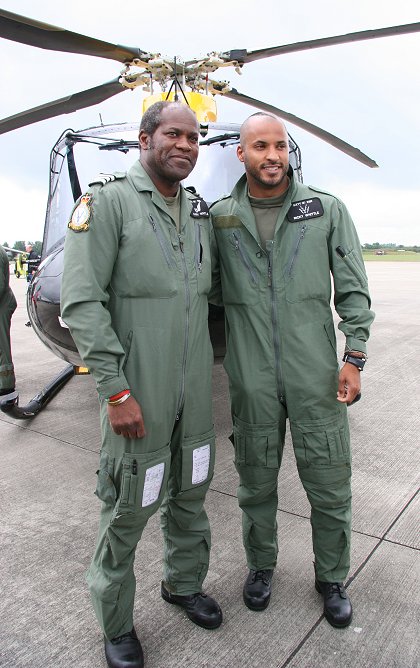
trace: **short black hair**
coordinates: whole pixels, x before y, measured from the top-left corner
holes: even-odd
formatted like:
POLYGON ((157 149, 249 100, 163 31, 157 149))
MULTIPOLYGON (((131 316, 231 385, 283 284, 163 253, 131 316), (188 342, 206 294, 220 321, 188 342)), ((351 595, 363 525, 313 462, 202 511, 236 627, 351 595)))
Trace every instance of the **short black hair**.
MULTIPOLYGON (((182 103, 175 101, 158 101, 149 107, 143 115, 140 125, 139 131, 143 131, 151 138, 159 126, 161 121, 161 115, 163 110, 168 107, 173 106, 181 107, 185 108, 187 106, 182 103)), ((191 112, 195 115, 192 109, 191 112)))

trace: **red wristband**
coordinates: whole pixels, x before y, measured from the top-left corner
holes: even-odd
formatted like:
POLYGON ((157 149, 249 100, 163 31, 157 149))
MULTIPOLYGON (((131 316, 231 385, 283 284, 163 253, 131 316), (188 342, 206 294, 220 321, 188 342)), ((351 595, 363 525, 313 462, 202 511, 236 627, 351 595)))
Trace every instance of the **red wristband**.
POLYGON ((111 402, 116 401, 124 396, 129 393, 130 393, 130 389, 126 389, 108 398, 108 402, 111 402))

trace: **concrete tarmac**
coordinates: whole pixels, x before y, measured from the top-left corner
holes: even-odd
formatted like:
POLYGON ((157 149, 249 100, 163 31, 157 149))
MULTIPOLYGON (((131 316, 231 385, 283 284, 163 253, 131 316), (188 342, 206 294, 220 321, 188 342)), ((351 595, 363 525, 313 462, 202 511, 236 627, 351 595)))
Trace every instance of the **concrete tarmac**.
MULTIPOLYGON (((231 429, 226 377, 221 365, 214 366, 214 401, 217 442, 216 470, 206 504, 213 532, 211 563, 205 586, 224 608, 224 623, 217 631, 206 631, 192 624, 178 607, 169 605, 160 598, 162 547, 158 515, 151 519, 138 548, 135 567, 137 580, 135 624, 144 649, 147 668, 416 668, 420 666, 419 618, 420 542, 419 526, 420 340, 420 263, 369 263, 367 267, 376 318, 369 346, 369 359, 362 377, 362 400, 349 409, 353 454, 353 509, 352 558, 347 589, 355 609, 352 624, 345 630, 335 630, 323 618, 321 596, 314 590, 309 507, 298 478, 288 433, 279 484, 279 558, 270 606, 265 612, 253 613, 242 604, 242 585, 247 572, 241 540, 241 520, 236 497, 237 478, 229 436, 231 429)), ((0 562, 1 581, 0 662, 1 668, 105 668, 102 636, 95 620, 84 579, 95 542, 100 502, 93 496, 100 443, 97 399, 92 377, 73 377, 61 392, 33 420, 17 421, 0 412, 1 483, 0 562)), ((12 344, 21 407, 67 365, 47 350, 28 326, 25 302, 26 282, 11 276, 11 283, 19 304, 12 324, 12 344)), ((343 347, 342 335, 338 332, 340 351, 343 347)))

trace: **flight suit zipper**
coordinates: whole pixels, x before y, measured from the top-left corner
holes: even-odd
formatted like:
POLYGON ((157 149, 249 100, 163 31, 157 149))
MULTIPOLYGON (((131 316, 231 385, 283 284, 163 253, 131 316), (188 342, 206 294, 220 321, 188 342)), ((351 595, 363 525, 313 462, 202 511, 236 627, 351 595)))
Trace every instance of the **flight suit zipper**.
POLYGON ((294 266, 300 247, 300 246, 305 235, 307 228, 307 226, 308 225, 304 224, 300 227, 300 231, 298 239, 296 243, 294 251, 291 259, 288 266, 287 275, 289 277, 291 276, 294 266))
POLYGON ((169 268, 173 268, 174 262, 166 239, 160 227, 154 220, 151 214, 149 212, 149 221, 156 236, 160 246, 165 259, 169 268))
POLYGON ((257 285, 257 279, 254 271, 252 268, 250 260, 242 244, 241 238, 239 233, 233 232, 231 237, 235 250, 238 254, 250 277, 254 285, 257 285))
POLYGON ((273 340, 275 363, 276 372, 277 394, 279 400, 283 405, 285 402, 284 391, 283 387, 281 365, 280 342, 280 337, 276 296, 272 279, 273 273, 273 250, 274 242, 272 241, 266 243, 270 245, 269 250, 265 251, 268 263, 268 277, 267 284, 270 290, 271 310, 271 320, 272 324, 273 340))
POLYGON ((195 261, 197 269, 201 274, 202 270, 202 259, 203 251, 201 241, 201 228, 199 224, 195 224, 195 261))
POLYGON ((189 325, 190 313, 191 299, 188 276, 188 270, 184 250, 184 243, 182 240, 180 235, 178 235, 179 241, 184 278, 186 310, 184 346, 181 374, 180 395, 175 418, 177 422, 180 419, 183 408, 185 395, 185 378, 187 358, 189 337, 189 325))

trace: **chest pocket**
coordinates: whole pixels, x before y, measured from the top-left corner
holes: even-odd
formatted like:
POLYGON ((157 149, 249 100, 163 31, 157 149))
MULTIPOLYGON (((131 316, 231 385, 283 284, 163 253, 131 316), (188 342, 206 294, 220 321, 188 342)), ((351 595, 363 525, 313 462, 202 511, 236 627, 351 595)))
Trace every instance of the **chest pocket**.
POLYGON ((132 220, 125 224, 121 238, 118 259, 114 270, 112 287, 118 295, 125 297, 171 298, 177 294, 179 270, 169 228, 165 227, 166 223, 151 214, 147 214, 142 218, 132 220))
POLYGON ((211 263, 210 252, 209 229, 209 224, 207 219, 205 222, 195 222, 195 234, 194 232, 195 244, 194 259, 197 281, 197 291, 199 295, 208 294, 211 286, 211 263))
POLYGON ((297 224, 289 223, 288 233, 292 238, 292 243, 288 243, 289 252, 283 267, 283 273, 285 284, 286 301, 293 303, 313 299, 330 300, 331 286, 328 249, 326 237, 324 230, 308 223, 297 224))
POLYGON ((222 282, 223 300, 225 304, 254 304, 259 300, 260 269, 256 263, 257 255, 259 249, 257 243, 252 239, 246 243, 240 229, 236 228, 227 230, 218 230, 217 236, 220 255, 222 282), (255 251, 251 248, 255 244, 255 251))

